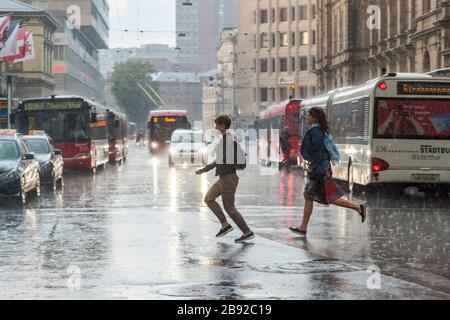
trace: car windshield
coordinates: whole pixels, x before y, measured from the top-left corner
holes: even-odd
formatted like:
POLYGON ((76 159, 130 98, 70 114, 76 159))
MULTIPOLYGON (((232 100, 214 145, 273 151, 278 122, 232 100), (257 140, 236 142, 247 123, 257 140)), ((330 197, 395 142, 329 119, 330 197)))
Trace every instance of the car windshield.
POLYGON ((203 141, 203 137, 202 133, 195 133, 189 132, 186 132, 182 133, 175 133, 173 137, 172 138, 172 142, 179 143, 202 143, 203 141))
POLYGON ((0 160, 14 159, 18 159, 19 157, 19 152, 16 141, 0 141, 0 160))
POLYGON ((46 154, 50 153, 50 148, 48 143, 46 140, 42 139, 36 140, 38 139, 28 139, 26 140, 33 152, 37 154, 46 154))

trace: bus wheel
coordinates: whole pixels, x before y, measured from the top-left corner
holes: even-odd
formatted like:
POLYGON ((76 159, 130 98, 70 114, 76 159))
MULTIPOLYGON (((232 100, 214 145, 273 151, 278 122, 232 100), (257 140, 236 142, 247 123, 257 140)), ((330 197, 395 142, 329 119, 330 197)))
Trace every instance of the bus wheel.
POLYGON ((354 190, 354 175, 352 161, 350 158, 348 168, 348 189, 351 194, 353 194, 354 190))

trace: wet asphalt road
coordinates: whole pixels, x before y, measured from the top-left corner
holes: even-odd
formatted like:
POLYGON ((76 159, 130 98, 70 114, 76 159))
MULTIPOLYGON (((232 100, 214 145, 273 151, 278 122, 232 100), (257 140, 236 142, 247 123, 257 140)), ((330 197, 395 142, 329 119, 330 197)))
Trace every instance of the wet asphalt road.
POLYGON ((362 225, 357 214, 336 207, 318 206, 313 214, 307 241, 288 232, 288 227, 299 223, 304 202, 301 196, 305 183, 299 172, 282 172, 251 166, 241 174, 236 204, 257 235, 255 240, 245 245, 235 245, 233 240, 241 235, 237 230, 221 239, 214 238, 220 226, 201 200, 209 187, 215 180, 214 173, 200 177, 194 175, 195 168, 168 169, 166 157, 150 157, 146 148, 131 147, 130 156, 125 166, 111 166, 94 176, 78 172, 66 174, 64 190, 44 193, 41 198, 21 209, 5 203, 0 203, 0 299, 390 299, 450 299, 449 249, 450 201, 448 195, 428 193, 411 196, 405 195, 402 188, 387 188, 368 194, 363 191, 356 192, 353 200, 366 202, 369 206, 367 223, 362 225), (382 271, 379 277, 368 272, 368 268, 382 271), (332 269, 327 272, 317 272, 324 266, 332 269))

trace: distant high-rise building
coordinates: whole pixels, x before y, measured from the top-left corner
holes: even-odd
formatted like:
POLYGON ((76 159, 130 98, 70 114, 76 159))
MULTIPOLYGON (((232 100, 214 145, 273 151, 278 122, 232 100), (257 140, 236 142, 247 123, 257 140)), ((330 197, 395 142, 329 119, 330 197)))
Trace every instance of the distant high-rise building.
POLYGON ((176 7, 176 23, 178 60, 178 64, 189 65, 193 72, 199 72, 212 69, 217 66, 216 57, 216 48, 219 42, 222 29, 237 27, 238 21, 238 0, 177 0, 176 7))
POLYGON ((99 49, 108 49, 109 33, 109 5, 107 0, 21 0, 21 1, 43 9, 49 12, 57 19, 59 26, 53 37, 54 51, 54 58, 53 71, 56 82, 55 94, 64 95, 78 95, 104 103, 104 93, 105 81, 100 72, 99 57, 99 49))

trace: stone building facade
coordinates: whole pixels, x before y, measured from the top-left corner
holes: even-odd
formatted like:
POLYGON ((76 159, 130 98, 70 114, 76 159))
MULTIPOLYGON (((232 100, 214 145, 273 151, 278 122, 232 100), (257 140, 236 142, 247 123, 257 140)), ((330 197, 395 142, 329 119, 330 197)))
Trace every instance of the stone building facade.
POLYGON ((401 72, 410 72, 423 73, 450 66, 450 0, 332 0, 318 0, 318 48, 317 73, 319 77, 319 87, 322 92, 340 87, 359 84, 386 73, 401 72))

